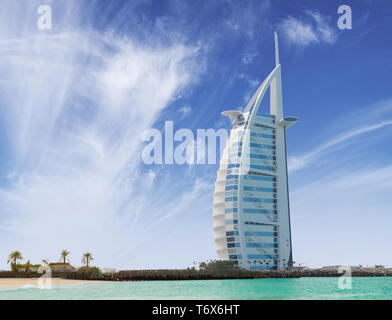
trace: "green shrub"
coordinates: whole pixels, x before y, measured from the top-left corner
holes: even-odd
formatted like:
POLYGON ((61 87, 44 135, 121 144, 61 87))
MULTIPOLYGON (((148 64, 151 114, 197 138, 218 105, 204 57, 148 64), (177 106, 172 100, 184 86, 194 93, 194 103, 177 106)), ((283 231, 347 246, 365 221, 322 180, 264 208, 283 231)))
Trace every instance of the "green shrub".
POLYGON ((17 263, 17 264, 12 263, 11 266, 11 270, 14 272, 31 272, 30 269, 31 268, 38 268, 42 265, 38 264, 29 264, 31 263, 21 264, 17 263), (24 271, 21 270, 24 269, 24 271))
POLYGON ((211 271, 220 270, 227 270, 238 269, 238 266, 234 264, 234 261, 216 260, 210 260, 212 261, 205 262, 201 262, 199 265, 200 270, 207 270, 211 271))
POLYGON ((102 271, 97 267, 93 266, 91 267, 83 266, 85 267, 81 267, 78 269, 78 273, 88 274, 90 279, 102 279, 103 277, 102 271))

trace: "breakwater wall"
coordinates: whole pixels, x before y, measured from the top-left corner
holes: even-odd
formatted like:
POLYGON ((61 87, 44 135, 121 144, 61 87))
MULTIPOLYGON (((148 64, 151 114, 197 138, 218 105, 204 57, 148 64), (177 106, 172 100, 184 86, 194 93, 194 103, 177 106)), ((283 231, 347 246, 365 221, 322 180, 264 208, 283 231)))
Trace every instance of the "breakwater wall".
MULTIPOLYGON (((392 276, 392 270, 390 269, 380 269, 378 270, 374 268, 366 268, 362 269, 352 269, 351 272, 351 276, 354 277, 375 277, 392 276)), ((342 273, 337 270, 311 269, 300 270, 301 276, 302 277, 338 277, 342 276, 342 273)), ((286 271, 289 272, 291 271, 286 271)))
POLYGON ((42 274, 39 274, 35 272, 23 272, 5 271, 0 271, 0 278, 38 278, 42 276, 42 274))
POLYGON ((296 278, 300 277, 300 272, 295 272, 287 273, 279 271, 267 271, 263 272, 243 270, 216 270, 212 271, 208 270, 124 270, 108 276, 109 280, 124 281, 132 281, 155 280, 202 280, 225 279, 244 279, 267 278, 296 278))
MULTIPOLYGON (((65 279, 84 280, 128 281, 142 281, 165 280, 204 280, 227 279, 248 279, 271 278, 289 278, 312 277, 339 277, 343 275, 336 270, 313 269, 299 270, 284 270, 258 271, 238 270, 234 269, 230 270, 191 270, 185 269, 183 270, 162 269, 158 270, 124 270, 112 273, 105 273, 101 274, 85 272, 53 272, 51 276, 65 279)), ((351 276, 356 277, 369 277, 392 276, 392 269, 387 269, 378 270, 370 269, 351 270, 351 276)), ((40 278, 42 274, 31 272, 29 273, 23 272, 1 271, 0 278, 40 278)))
MULTIPOLYGON (((125 270, 110 274, 104 274, 105 280, 120 281, 133 281, 156 280, 202 280, 225 279, 247 279, 270 278, 289 278, 312 277, 339 277, 343 275, 336 270, 308 269, 306 270, 283 270, 259 271, 237 270, 154 270, 125 270)), ((352 270, 350 274, 354 277, 362 277, 392 276, 392 270, 352 270)))
MULTIPOLYGON (((97 275, 96 273, 82 272, 52 272, 50 277, 57 278, 69 279, 80 280, 99 280, 104 279, 104 275, 97 275)), ((0 278, 37 278, 37 279, 43 276, 43 273, 33 272, 24 272, 4 271, 0 271, 0 278)))

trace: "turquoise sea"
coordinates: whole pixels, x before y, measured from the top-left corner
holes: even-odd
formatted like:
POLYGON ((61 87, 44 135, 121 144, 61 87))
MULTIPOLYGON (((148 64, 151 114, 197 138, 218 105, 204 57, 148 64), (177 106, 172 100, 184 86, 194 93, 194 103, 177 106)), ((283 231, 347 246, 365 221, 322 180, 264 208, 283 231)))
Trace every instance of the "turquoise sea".
POLYGON ((0 290, 0 299, 277 299, 281 300, 298 299, 346 299, 353 300, 392 299, 392 277, 352 277, 352 289, 338 289, 338 278, 330 278, 269 279, 231 280, 170 281, 111 282, 95 282, 84 284, 71 284, 55 286, 51 289, 40 289, 33 287, 0 290))

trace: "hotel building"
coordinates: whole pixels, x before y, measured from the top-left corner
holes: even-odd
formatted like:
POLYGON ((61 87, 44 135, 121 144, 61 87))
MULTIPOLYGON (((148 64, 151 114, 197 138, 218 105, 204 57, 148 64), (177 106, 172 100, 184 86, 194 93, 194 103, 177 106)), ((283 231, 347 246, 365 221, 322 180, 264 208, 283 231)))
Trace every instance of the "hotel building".
POLYGON ((228 142, 224 150, 217 176, 215 187, 213 207, 213 218, 214 238, 219 259, 232 261, 242 268, 253 270, 277 270, 286 269, 292 266, 292 251, 286 151, 286 129, 298 121, 297 117, 287 117, 283 115, 281 75, 281 66, 279 62, 278 37, 275 32, 275 54, 276 66, 259 87, 250 100, 243 112, 236 110, 225 111, 221 114, 230 117, 233 125, 228 142), (269 102, 269 110, 258 110, 263 100, 269 102), (268 89, 270 96, 266 96, 268 89))

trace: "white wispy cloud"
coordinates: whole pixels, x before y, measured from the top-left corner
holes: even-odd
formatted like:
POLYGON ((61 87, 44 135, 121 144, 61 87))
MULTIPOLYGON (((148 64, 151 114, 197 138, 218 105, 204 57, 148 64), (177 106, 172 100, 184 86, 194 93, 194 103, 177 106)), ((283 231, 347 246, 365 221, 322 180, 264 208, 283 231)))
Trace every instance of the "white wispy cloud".
POLYGON ((388 246, 391 240, 390 231, 390 226, 392 222, 391 211, 390 191, 392 187, 392 166, 380 167, 369 166, 358 170, 333 171, 328 176, 313 181, 291 191, 291 216, 295 259, 305 263, 312 267, 318 267, 328 265, 369 265, 380 264, 388 266, 392 264, 391 256, 383 254, 389 250, 388 246))
POLYGON ((348 265, 372 265, 377 264, 390 265, 392 261, 385 253, 388 249, 387 245, 391 240, 389 226, 392 222, 390 197, 392 170, 391 164, 387 157, 378 156, 390 151, 386 148, 392 127, 391 113, 392 105, 390 100, 384 100, 340 117, 330 124, 336 132, 336 127, 351 128, 327 140, 303 155, 289 158, 290 173, 302 171, 291 176, 290 201, 295 259, 314 267, 339 264, 348 265))
POLYGON ((331 26, 329 17, 323 15, 319 12, 306 9, 304 17, 297 18, 290 15, 279 23, 278 28, 279 30, 290 43, 300 46, 306 46, 317 43, 325 43, 332 44, 337 41, 337 37, 335 29, 331 26))
POLYGON ((326 153, 335 151, 337 146, 338 147, 344 146, 345 143, 356 137, 369 132, 381 129, 387 126, 392 126, 392 120, 388 121, 382 121, 378 123, 372 125, 368 125, 353 129, 342 134, 320 145, 313 150, 304 154, 300 156, 293 156, 288 159, 288 168, 290 172, 293 172, 304 168, 310 165, 320 157, 326 154, 326 153))
MULTIPOLYGON (((16 38, 12 41, 3 42, 0 50, 1 98, 1 121, 7 133, 7 142, 10 147, 8 157, 12 159, 12 168, 3 174, 10 177, 9 183, 0 188, 0 228, 7 239, 3 237, 0 247, 2 253, 13 247, 20 248, 34 261, 40 261, 42 253, 55 260, 59 248, 68 248, 77 256, 84 250, 93 250, 101 264, 128 265, 124 258, 132 253, 130 242, 153 241, 141 233, 144 228, 167 213, 161 204, 155 203, 154 210, 147 210, 146 202, 151 206, 151 189, 156 187, 157 174, 152 169, 141 175, 139 167, 142 142, 141 135, 144 130, 152 126, 162 110, 185 88, 198 78, 198 48, 184 45, 180 42, 153 46, 107 32, 97 33, 74 26, 70 31, 16 38), (143 222, 138 218, 141 214, 145 215, 143 222)), ((167 198, 169 189, 157 191, 167 198)), ((6 20, 0 26, 3 31, 8 29, 6 20)))
POLYGON ((256 52, 251 52, 247 51, 243 54, 242 61, 245 64, 251 64, 254 60, 254 58, 258 56, 258 53, 256 52))
POLYGON ((178 110, 179 113, 181 113, 181 119, 183 119, 189 115, 191 113, 192 109, 190 106, 184 105, 186 106, 183 106, 179 109, 178 110))
POLYGON ((260 84, 260 80, 252 77, 247 74, 243 73, 242 73, 240 74, 239 74, 238 78, 243 80, 247 82, 249 84, 249 88, 245 94, 244 97, 244 103, 247 103, 251 97, 254 92, 255 88, 260 84))
POLYGON ((320 12, 316 11, 307 10, 306 13, 307 14, 314 19, 319 37, 321 40, 326 42, 332 44, 336 42, 337 38, 335 31, 330 24, 330 19, 327 17, 320 14, 320 12))

